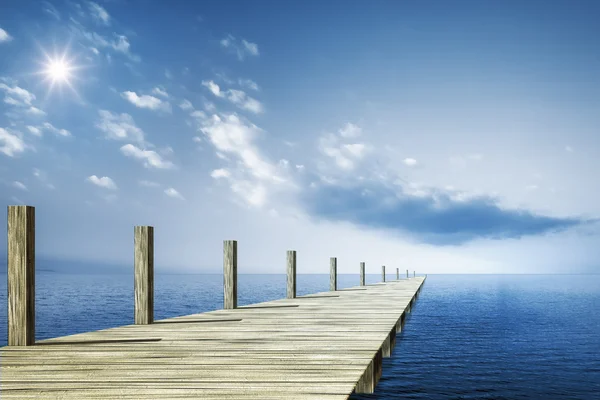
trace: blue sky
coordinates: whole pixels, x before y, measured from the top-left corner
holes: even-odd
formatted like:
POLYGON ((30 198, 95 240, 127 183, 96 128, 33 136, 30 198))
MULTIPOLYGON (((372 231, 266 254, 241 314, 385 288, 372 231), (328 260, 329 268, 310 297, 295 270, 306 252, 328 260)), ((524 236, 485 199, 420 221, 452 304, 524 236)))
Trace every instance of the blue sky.
MULTIPOLYGON (((596 171, 600 168, 600 50, 598 46, 600 5, 593 1, 533 1, 217 2, 99 1, 3 1, 0 16, 0 202, 36 206, 37 258, 125 265, 132 263, 133 225, 154 225, 156 268, 176 271, 207 272, 220 270, 223 239, 238 239, 240 272, 283 272, 286 249, 298 250, 299 272, 327 272, 329 256, 337 256, 340 273, 357 272, 361 260, 376 273, 381 265, 432 273, 482 273, 598 272, 600 193, 596 171)), ((0 253, 6 252, 6 241, 0 243, 0 253)), ((6 213, 2 213, 0 224, 6 226, 6 213)))

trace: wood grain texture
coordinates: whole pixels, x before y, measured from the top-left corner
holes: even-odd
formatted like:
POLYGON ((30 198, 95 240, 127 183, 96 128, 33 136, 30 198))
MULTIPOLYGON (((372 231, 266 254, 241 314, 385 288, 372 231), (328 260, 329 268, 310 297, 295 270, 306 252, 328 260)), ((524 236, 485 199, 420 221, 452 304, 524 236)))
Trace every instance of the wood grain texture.
POLYGON ((287 285, 286 298, 291 299, 296 298, 296 251, 292 250, 287 250, 287 285))
POLYGON ((8 346, 29 346, 35 344, 35 208, 31 206, 8 206, 7 224, 8 238, 7 248, 8 262, 7 270, 8 276, 8 346))
POLYGON ((365 286, 365 262, 361 262, 360 265, 360 286, 365 286))
POLYGON ((426 278, 419 278, 325 292, 204 313, 159 320, 150 325, 131 325, 39 341, 33 347, 0 347, 0 388, 2 399, 150 399, 199 398, 211 400, 224 399, 312 399, 347 399, 353 391, 360 393, 373 393, 382 373, 382 357, 393 349, 396 338, 393 334, 426 278))
POLYGON ((382 282, 386 282, 386 275, 385 266, 386 265, 382 266, 382 282))
POLYGON ((134 226, 134 318, 135 324, 152 324, 154 319, 154 228, 151 226, 134 226))
POLYGON ((337 258, 335 257, 331 257, 330 260, 330 291, 336 291, 337 289, 337 258))
POLYGON ((224 262, 223 266, 224 284, 224 309, 235 309, 237 306, 237 240, 224 240, 224 262))

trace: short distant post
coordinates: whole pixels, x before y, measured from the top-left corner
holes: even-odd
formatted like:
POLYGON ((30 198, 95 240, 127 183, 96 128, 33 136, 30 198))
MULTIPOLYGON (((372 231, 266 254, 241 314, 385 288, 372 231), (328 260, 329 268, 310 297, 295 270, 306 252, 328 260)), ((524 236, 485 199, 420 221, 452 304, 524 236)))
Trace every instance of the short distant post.
POLYGON ((237 240, 224 240, 224 262, 223 266, 224 280, 224 309, 235 309, 237 306, 237 240))
POLYGON ((409 270, 406 270, 406 276, 408 280, 409 277, 409 270))
POLYGON ((361 262, 360 265, 360 286, 365 286, 365 262, 361 262))
POLYGON ((416 277, 416 271, 413 271, 413 277, 416 277))
POLYGON ((399 268, 397 268, 396 271, 396 280, 399 280, 399 268))
POLYGON ((330 291, 336 291, 337 289, 337 258, 335 257, 331 257, 330 260, 330 291))
POLYGON ((153 324, 154 299, 154 230, 152 226, 134 226, 134 318, 135 324, 153 324))
POLYGON ((27 346, 35 344, 35 208, 31 206, 8 206, 7 224, 8 228, 8 246, 7 250, 8 258, 8 342, 8 346, 27 346))
POLYGON ((383 265, 382 268, 382 281, 385 282, 386 280, 385 265, 383 265))
POLYGON ((292 250, 288 250, 287 253, 287 298, 289 299, 296 298, 296 251, 292 250))

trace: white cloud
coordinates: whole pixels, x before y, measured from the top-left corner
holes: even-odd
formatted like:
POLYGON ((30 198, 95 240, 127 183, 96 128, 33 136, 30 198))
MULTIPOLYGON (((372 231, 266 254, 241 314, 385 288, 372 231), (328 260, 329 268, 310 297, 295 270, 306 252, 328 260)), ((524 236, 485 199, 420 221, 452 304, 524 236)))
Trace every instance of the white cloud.
POLYGON ((339 131, 339 135, 344 138, 351 138, 360 136, 362 132, 362 129, 358 126, 354 124, 350 123, 346 123, 339 131))
POLYGON ((191 116, 197 119, 202 120, 206 119, 207 117, 206 113, 200 110, 196 110, 189 114, 191 116))
POLYGON ((253 80, 247 79, 239 79, 238 82, 240 86, 248 88, 252 90, 259 91, 260 89, 259 85, 255 82, 253 80))
POLYGON ((131 60, 135 62, 140 62, 141 58, 137 55, 131 52, 131 46, 128 39, 125 35, 120 35, 113 32, 113 39, 109 39, 95 32, 90 32, 86 30, 84 26, 72 19, 71 20, 72 24, 71 27, 71 31, 76 35, 86 40, 96 48, 106 48, 111 49, 126 56, 131 60))
POLYGON ((110 16, 106 10, 101 6, 96 3, 92 2, 91 1, 88 5, 92 16, 98 21, 104 25, 110 25, 110 16))
POLYGON ((98 176, 94 175, 87 177, 86 180, 87 181, 97 186, 111 190, 115 190, 118 188, 117 187, 114 181, 109 177, 104 176, 99 178, 98 176))
POLYGON ((263 112, 263 105, 257 100, 247 95, 244 91, 232 89, 224 91, 220 89, 219 85, 212 81, 202 81, 202 85, 208 88, 215 96, 226 99, 240 108, 257 114, 263 112))
POLYGON ((36 136, 41 137, 42 135, 42 130, 37 127, 33 126, 27 126, 27 128, 29 131, 31 133, 36 136))
POLYGON ((12 184, 12 186, 20 190, 27 191, 28 191, 28 189, 26 185, 19 181, 14 181, 12 184))
POLYGON ((8 42, 12 40, 13 39, 4 29, 0 28, 0 43, 8 42))
POLYGON ((229 181, 231 190, 244 200, 247 205, 258 207, 262 207, 273 197, 275 192, 286 188, 291 184, 286 175, 285 169, 272 164, 262 154, 254 142, 262 131, 261 129, 247 121, 243 120, 235 114, 219 115, 214 115, 201 122, 201 130, 208 138, 215 148, 217 156, 230 164, 231 168, 214 170, 211 174, 214 179, 225 178, 229 181))
POLYGON ((257 183, 245 180, 241 180, 232 182, 231 188, 233 192, 239 195, 250 205, 256 207, 262 207, 266 204, 267 200, 267 190, 265 186, 261 183, 257 183))
POLYGON ((47 114, 44 111, 36 107, 32 106, 27 109, 26 112, 34 116, 44 116, 47 114))
MULTIPOLYGON (((71 136, 71 134, 68 130, 64 129, 58 129, 48 122, 44 122, 43 127, 44 129, 53 133, 60 136, 67 137, 71 136)), ((29 126, 28 129, 30 128, 29 126)))
POLYGON ((220 168, 222 169, 216 169, 211 172, 211 177, 215 179, 224 178, 228 178, 232 175, 231 174, 227 169, 220 168))
POLYGON ((403 162, 406 166, 413 167, 417 165, 418 163, 416 159, 412 158, 405 158, 403 161, 403 162))
POLYGON ((10 157, 13 157, 17 154, 24 152, 26 148, 25 144, 21 138, 15 134, 10 133, 10 132, 3 128, 0 128, 0 152, 10 157))
POLYGON ((220 86, 213 81, 211 80, 209 81, 202 81, 202 85, 208 88, 215 96, 220 97, 224 97, 224 95, 220 90, 220 86))
POLYGON ((201 131, 206 134, 219 152, 232 154, 237 156, 245 167, 257 178, 281 180, 281 178, 276 177, 272 165, 264 160, 255 146, 254 147, 253 141, 261 131, 258 127, 248 122, 244 122, 235 114, 229 114, 222 117, 214 115, 206 121, 201 131))
POLYGON ((231 102, 236 105, 240 108, 257 114, 263 112, 263 105, 257 100, 251 97, 247 96, 245 92, 238 90, 231 89, 227 91, 227 99, 231 102))
POLYGON ((244 60, 247 55, 254 56, 258 56, 259 52, 258 45, 243 39, 241 41, 234 37, 234 36, 230 34, 220 41, 220 45, 224 48, 236 54, 239 60, 244 60))
POLYGON ((138 182, 140 186, 156 188, 156 187, 160 187, 160 184, 157 183, 152 181, 145 180, 141 180, 138 182))
POLYGON ((321 153, 332 159, 337 167, 342 170, 347 171, 353 170, 356 166, 358 162, 362 160, 366 155, 369 149, 367 145, 363 143, 344 143, 345 140, 359 136, 362 131, 361 127, 348 123, 338 130, 338 135, 328 133, 319 138, 318 147, 321 153))
POLYGON ((170 169, 174 167, 174 164, 169 161, 163 159, 157 152, 150 150, 145 150, 138 147, 132 144, 128 144, 121 147, 120 150, 125 156, 133 158, 143 162, 144 167, 149 168, 166 169, 170 169))
POLYGON ((36 99, 35 95, 27 90, 17 86, 10 87, 4 83, 0 83, 0 87, 5 93, 4 102, 11 105, 23 107, 32 107, 32 101, 36 99))
POLYGON ((177 198, 183 200, 185 200, 183 196, 175 189, 171 187, 172 188, 169 188, 165 189, 164 193, 168 196, 173 198, 177 198))
POLYGON ((259 54, 258 45, 254 43, 246 41, 245 39, 242 39, 242 43, 246 52, 249 54, 254 56, 258 56, 259 54))
POLYGON ((144 108, 152 110, 158 110, 171 113, 171 107, 169 103, 158 98, 153 96, 147 95, 143 95, 139 96, 136 92, 126 91, 121 93, 122 97, 127 100, 134 105, 139 108, 144 108))
POLYGON ((344 147, 348 152, 354 156, 354 157, 359 158, 363 157, 366 147, 364 144, 360 143, 356 143, 354 144, 345 144, 344 147))
POLYGON ((60 20, 61 18, 60 14, 56 8, 50 3, 46 1, 44 1, 44 11, 46 12, 55 18, 55 19, 60 20))
POLYGON ((138 127, 136 125, 132 117, 128 114, 118 114, 103 110, 99 110, 100 119, 95 126, 99 129, 104 132, 107 138, 115 140, 132 141, 139 143, 144 143, 144 132, 138 127))
POLYGON ((164 88, 159 87, 155 87, 152 91, 152 93, 166 98, 169 98, 169 95, 164 88))
POLYGON ((189 101, 190 100, 184 99, 179 105, 180 108, 185 111, 189 111, 194 109, 194 108, 193 104, 189 101))

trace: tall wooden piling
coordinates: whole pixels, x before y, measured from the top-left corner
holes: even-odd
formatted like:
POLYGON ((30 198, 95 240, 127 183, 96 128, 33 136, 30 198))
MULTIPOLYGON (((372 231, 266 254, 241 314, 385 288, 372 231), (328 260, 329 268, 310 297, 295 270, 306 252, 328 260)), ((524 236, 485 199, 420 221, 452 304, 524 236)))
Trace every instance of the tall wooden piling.
POLYGON ((406 277, 409 278, 409 270, 406 270, 406 277))
POLYGON ((35 344, 35 208, 31 206, 8 206, 7 224, 8 228, 8 246, 7 250, 8 260, 8 342, 8 346, 27 346, 35 344))
POLYGON ((386 265, 382 266, 382 281, 385 282, 386 280, 385 266, 386 265))
POLYGON ((135 324, 152 324, 154 319, 154 230, 152 226, 134 226, 134 318, 135 324))
POLYGON ((224 240, 224 262, 223 266, 224 284, 224 309, 233 309, 237 308, 237 240, 224 240))
POLYGON ((413 271, 413 277, 416 277, 416 271, 413 271))
POLYGON ((296 251, 292 250, 288 250, 287 253, 287 298, 290 299, 296 298, 296 251))
POLYGON ((360 265, 360 286, 365 286, 365 262, 361 262, 360 265))
POLYGON ((399 268, 397 268, 396 271, 396 280, 399 280, 399 268))
POLYGON ((332 291, 336 291, 337 289, 337 258, 335 257, 331 257, 330 260, 330 290, 332 291))

